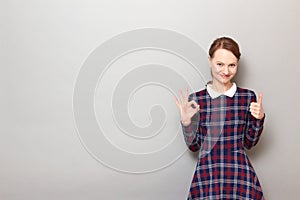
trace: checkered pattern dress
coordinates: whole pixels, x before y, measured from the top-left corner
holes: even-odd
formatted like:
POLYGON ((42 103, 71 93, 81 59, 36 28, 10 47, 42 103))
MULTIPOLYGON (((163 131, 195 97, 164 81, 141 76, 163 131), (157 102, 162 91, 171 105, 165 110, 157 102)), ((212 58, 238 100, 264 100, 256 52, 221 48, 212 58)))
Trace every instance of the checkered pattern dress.
POLYGON ((258 120, 250 114, 249 107, 251 102, 256 102, 256 96, 254 92, 250 90, 237 87, 236 92, 233 97, 222 95, 214 99, 212 99, 206 89, 194 93, 189 96, 189 100, 195 100, 200 106, 200 111, 192 117, 192 123, 188 126, 182 126, 185 142, 191 151, 199 151, 199 157, 190 188, 188 199, 207 200, 228 199, 232 200, 236 199, 249 200, 259 200, 264 199, 262 189, 253 167, 245 152, 245 148, 249 149, 256 145, 262 132, 263 128, 264 119, 258 120))

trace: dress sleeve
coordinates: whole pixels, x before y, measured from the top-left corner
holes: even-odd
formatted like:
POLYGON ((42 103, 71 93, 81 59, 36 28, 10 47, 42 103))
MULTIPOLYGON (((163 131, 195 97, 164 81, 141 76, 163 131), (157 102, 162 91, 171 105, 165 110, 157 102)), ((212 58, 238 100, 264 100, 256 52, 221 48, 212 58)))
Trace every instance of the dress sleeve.
MULTIPOLYGON (((247 118, 245 135, 244 140, 244 146, 248 149, 250 149, 255 146, 258 142, 263 130, 263 126, 266 114, 262 119, 257 119, 251 115, 250 109, 250 103, 249 106, 247 113, 247 118)), ((253 92, 251 96, 251 101, 249 102, 256 102, 256 96, 254 92, 253 92)))
MULTIPOLYGON (((199 150, 201 145, 200 135, 199 128, 199 119, 200 119, 199 115, 200 115, 198 111, 192 118, 191 120, 191 124, 187 126, 184 126, 181 121, 181 124, 183 133, 185 141, 186 144, 191 151, 195 152, 199 150)), ((189 102, 191 99, 191 94, 189 97, 189 102)))

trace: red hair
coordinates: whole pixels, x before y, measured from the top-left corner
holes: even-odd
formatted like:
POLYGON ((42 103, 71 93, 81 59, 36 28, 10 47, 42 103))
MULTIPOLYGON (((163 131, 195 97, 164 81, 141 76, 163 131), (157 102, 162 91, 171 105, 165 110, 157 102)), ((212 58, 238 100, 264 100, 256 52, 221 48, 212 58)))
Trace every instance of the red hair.
POLYGON ((241 54, 240 52, 238 43, 233 40, 233 39, 226 37, 220 37, 213 41, 213 42, 210 47, 209 51, 209 55, 212 59, 213 58, 215 51, 219 49, 225 49, 233 53, 238 60, 240 59, 241 54))

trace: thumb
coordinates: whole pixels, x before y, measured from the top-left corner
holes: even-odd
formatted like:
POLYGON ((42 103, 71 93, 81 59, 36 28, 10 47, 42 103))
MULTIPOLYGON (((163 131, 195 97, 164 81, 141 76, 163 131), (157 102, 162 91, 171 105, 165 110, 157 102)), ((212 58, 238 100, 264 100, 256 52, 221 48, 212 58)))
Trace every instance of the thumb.
POLYGON ((258 102, 260 104, 262 104, 262 100, 263 94, 261 93, 259 93, 258 102))

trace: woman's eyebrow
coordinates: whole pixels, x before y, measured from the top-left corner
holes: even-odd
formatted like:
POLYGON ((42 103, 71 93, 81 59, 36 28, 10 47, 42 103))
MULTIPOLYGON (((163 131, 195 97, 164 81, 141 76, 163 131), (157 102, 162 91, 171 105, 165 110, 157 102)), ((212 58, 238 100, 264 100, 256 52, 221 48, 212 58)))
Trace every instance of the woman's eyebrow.
MULTIPOLYGON (((237 65, 237 62, 230 62, 229 65, 233 64, 237 65)), ((218 61, 215 62, 224 64, 224 62, 216 60, 218 61)))

